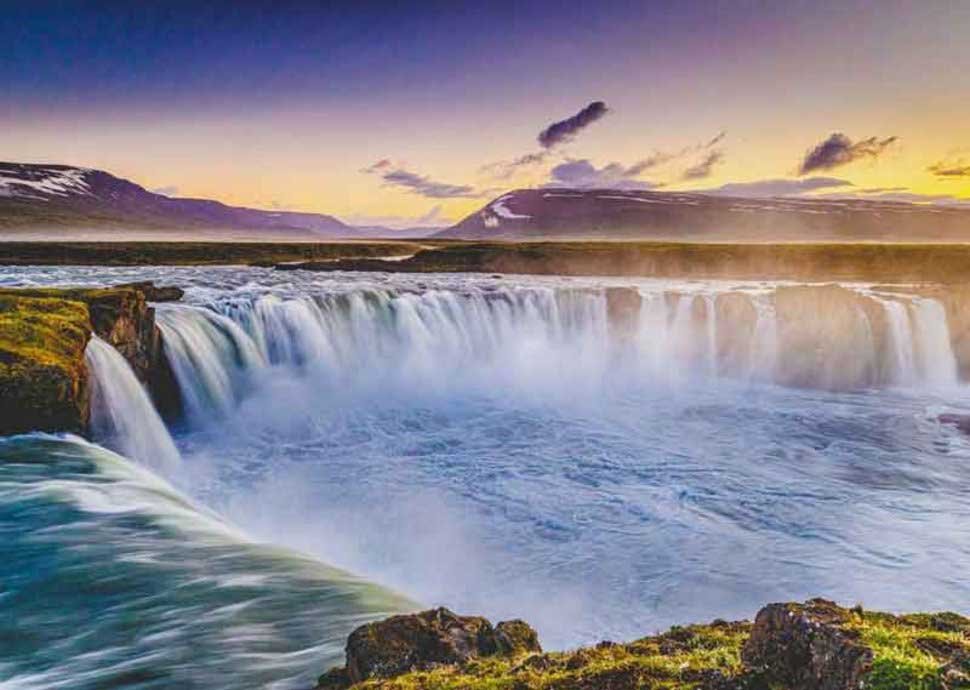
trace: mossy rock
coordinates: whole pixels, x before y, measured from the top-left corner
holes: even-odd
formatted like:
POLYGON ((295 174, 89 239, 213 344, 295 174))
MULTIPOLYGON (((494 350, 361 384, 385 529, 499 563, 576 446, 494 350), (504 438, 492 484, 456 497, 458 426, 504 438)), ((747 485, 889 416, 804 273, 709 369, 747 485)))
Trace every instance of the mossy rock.
POLYGON ((5 435, 35 430, 84 431, 88 421, 88 388, 84 352, 91 330, 88 308, 83 302, 62 297, 20 295, 13 291, 1 291, 0 296, 0 433, 5 435))

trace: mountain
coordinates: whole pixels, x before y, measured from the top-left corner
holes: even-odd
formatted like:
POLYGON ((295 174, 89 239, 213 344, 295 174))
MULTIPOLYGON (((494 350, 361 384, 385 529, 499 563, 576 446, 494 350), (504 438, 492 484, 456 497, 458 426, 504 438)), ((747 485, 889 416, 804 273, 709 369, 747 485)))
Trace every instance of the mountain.
POLYGON ((720 241, 970 241, 970 207, 927 205, 885 201, 805 198, 742 198, 696 193, 546 188, 516 190, 501 196, 435 237, 439 238, 528 240, 533 239, 644 239, 720 241))
POLYGON ((230 206, 216 201, 201 199, 174 198, 151 192, 132 182, 99 170, 60 165, 0 163, 0 234, 23 236, 37 234, 62 238, 116 238, 119 234, 185 239, 211 238, 312 239, 361 236, 356 229, 329 215, 280 211, 272 211, 230 206))

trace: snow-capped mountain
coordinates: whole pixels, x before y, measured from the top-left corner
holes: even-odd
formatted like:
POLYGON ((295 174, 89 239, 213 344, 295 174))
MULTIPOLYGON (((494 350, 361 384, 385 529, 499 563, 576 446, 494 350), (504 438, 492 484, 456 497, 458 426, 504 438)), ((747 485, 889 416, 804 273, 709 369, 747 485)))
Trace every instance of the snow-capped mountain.
POLYGON ((774 197, 770 198, 743 198, 694 193, 613 190, 542 189, 517 190, 504 194, 450 228, 435 236, 440 238, 499 239, 589 238, 751 241, 926 241, 970 241, 970 208, 871 200, 774 197))
POLYGON ((99 170, 60 165, 0 163, 0 234, 30 231, 57 231, 58 236, 67 237, 78 231, 87 234, 105 232, 111 234, 124 231, 178 233, 190 237, 209 233, 266 238, 283 238, 353 237, 357 234, 354 228, 329 215, 252 209, 230 206, 213 200, 174 198, 151 192, 132 182, 99 170))

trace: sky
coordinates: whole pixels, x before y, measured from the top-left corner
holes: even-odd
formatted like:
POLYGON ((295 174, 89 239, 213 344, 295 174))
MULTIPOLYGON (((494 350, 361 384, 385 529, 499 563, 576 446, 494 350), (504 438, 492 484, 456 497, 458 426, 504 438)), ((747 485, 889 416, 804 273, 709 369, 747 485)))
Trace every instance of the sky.
POLYGON ((103 169, 169 195, 213 198, 232 204, 330 213, 354 223, 443 224, 459 219, 508 189, 546 185, 708 191, 723 193, 862 196, 952 204, 970 196, 970 2, 959 0, 724 1, 476 2, 152 2, 0 0, 0 160, 72 164, 103 169))

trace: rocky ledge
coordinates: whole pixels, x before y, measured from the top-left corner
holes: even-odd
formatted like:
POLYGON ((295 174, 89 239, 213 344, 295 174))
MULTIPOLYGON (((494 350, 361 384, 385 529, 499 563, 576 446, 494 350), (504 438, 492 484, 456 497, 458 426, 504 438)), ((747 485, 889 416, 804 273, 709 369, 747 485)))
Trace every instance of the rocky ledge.
POLYGON ((85 433, 89 422, 90 380, 83 352, 92 333, 114 346, 128 361, 136 375, 148 388, 163 414, 175 415, 180 405, 177 385, 162 351, 161 334, 155 322, 155 311, 147 302, 181 299, 182 290, 170 287, 160 288, 150 283, 135 283, 110 288, 32 289, 0 289, 0 435, 37 431, 66 431, 85 433))
POLYGON ((717 621, 709 624, 673 628, 667 632, 625 644, 607 642, 569 652, 543 653, 534 630, 520 620, 493 625, 483 618, 459 616, 442 608, 362 626, 350 635, 346 648, 347 666, 331 670, 320 678, 317 690, 672 690, 953 690, 970 688, 970 619, 952 613, 895 615, 841 607, 832 602, 816 598, 805 603, 770 604, 759 611, 753 623, 717 621))

